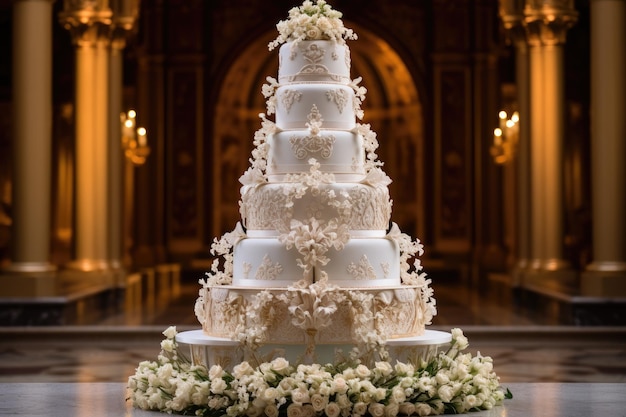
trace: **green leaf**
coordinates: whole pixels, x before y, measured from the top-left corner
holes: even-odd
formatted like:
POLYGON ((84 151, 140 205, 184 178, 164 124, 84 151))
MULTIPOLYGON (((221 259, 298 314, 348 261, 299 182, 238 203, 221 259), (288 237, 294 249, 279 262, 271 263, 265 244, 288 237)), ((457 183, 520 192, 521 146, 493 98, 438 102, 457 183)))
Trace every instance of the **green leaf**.
POLYGON ((505 397, 505 399, 511 399, 513 398, 513 394, 509 389, 508 387, 506 390, 505 397))

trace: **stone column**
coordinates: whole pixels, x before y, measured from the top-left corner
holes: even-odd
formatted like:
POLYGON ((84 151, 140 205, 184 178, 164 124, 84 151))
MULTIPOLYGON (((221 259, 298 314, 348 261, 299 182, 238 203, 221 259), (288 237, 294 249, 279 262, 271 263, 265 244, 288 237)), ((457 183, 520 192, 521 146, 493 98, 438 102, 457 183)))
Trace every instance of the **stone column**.
POLYGON ((108 138, 109 128, 108 111, 109 31, 111 24, 111 10, 105 5, 82 5, 80 1, 66 1, 65 10, 59 15, 66 28, 71 32, 76 54, 76 110, 75 114, 76 134, 76 194, 75 198, 76 214, 74 230, 75 255, 68 268, 83 271, 101 271, 109 269, 108 236, 109 224, 107 194, 108 196, 108 138))
POLYGON ((0 281, 3 295, 27 296, 50 295, 54 290, 54 272, 56 267, 49 263, 50 247, 50 216, 52 113, 52 0, 18 0, 13 3, 13 162, 13 197, 12 262, 4 272, 0 281), (20 273, 18 279, 13 276, 20 273))
POLYGON ((545 222, 542 201, 544 196, 543 183, 544 177, 543 168, 544 168, 542 143, 544 139, 543 124, 543 76, 543 63, 540 42, 536 39, 531 39, 529 48, 530 78, 530 127, 530 187, 531 191, 530 212, 530 236, 531 246, 529 267, 535 270, 541 269, 544 250, 544 226, 545 222))
POLYGON ((520 115, 517 151, 515 157, 515 216, 516 220, 515 237, 515 258, 513 268, 514 283, 518 283, 522 278, 524 273, 531 264, 532 255, 531 248, 531 207, 530 180, 531 176, 530 165, 530 134, 529 134, 531 111, 529 92, 530 88, 529 77, 529 47, 527 41, 524 16, 524 0, 500 0, 499 14, 505 29, 511 41, 515 47, 515 56, 516 66, 515 70, 517 99, 517 106, 520 115))
POLYGON ((533 200, 531 204, 532 242, 533 257, 532 266, 538 273, 529 277, 530 286, 545 286, 549 280, 554 282, 550 286, 572 290, 577 286, 575 273, 564 258, 563 225, 564 220, 563 197, 563 146, 565 131, 564 127, 563 48, 567 31, 576 22, 577 14, 573 7, 573 0, 527 0, 524 12, 530 47, 531 122, 531 189, 533 200))
POLYGON ((108 142, 109 162, 108 166, 109 178, 108 190, 109 202, 109 216, 108 220, 109 226, 109 239, 108 252, 111 269, 122 269, 122 207, 123 203, 122 196, 123 172, 124 155, 122 149, 121 128, 122 98, 123 76, 123 51, 125 43, 123 35, 114 31, 111 46, 109 84, 109 109, 108 114, 110 138, 108 142))
POLYGON ((115 270, 123 270, 124 218, 123 214, 124 200, 124 183, 126 159, 122 148, 121 125, 122 121, 120 116, 123 111, 123 64, 123 51, 126 45, 126 39, 132 33, 138 14, 138 0, 117 0, 112 2, 113 18, 111 37, 110 69, 109 76, 109 107, 108 111, 109 129, 109 164, 108 168, 109 176, 109 207, 109 241, 108 250, 110 266, 115 270))
POLYGON ((587 266, 587 270, 582 276, 581 287, 583 294, 597 296, 626 296, 626 112, 626 0, 591 0, 591 136, 592 178, 593 262, 587 266))

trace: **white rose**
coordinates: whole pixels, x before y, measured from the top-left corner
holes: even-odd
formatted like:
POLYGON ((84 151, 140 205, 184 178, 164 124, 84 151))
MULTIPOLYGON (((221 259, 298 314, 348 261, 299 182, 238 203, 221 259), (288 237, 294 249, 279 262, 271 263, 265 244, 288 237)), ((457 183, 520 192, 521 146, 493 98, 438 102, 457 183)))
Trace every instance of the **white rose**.
POLYGON ((169 352, 173 352, 174 350, 174 341, 170 339, 166 339, 161 341, 161 349, 164 351, 169 352))
POLYGON ((413 365, 400 362, 396 362, 395 369, 398 374, 403 375, 411 375, 415 372, 414 367, 413 365))
POLYGON ((348 408, 352 405, 351 401, 347 395, 345 394, 338 394, 336 398, 336 403, 342 408, 348 408))
POLYGON ((325 408, 324 410, 326 417, 338 417, 341 411, 340 407, 335 403, 334 402, 330 402, 325 408))
POLYGON ((303 413, 303 417, 314 417, 316 414, 311 404, 306 404, 302 406, 303 413))
POLYGON ((223 379, 219 378, 211 381, 211 392, 215 394, 223 394, 224 390, 228 387, 226 383, 223 379))
POLYGON ((264 412, 267 417, 278 417, 279 413, 277 406, 274 404, 269 404, 265 406, 264 412))
POLYGON ((391 394, 391 398, 396 402, 401 403, 405 401, 406 399, 406 395, 404 390, 405 389, 400 386, 395 386, 392 390, 391 394))
POLYGON ((335 377, 332 383, 332 388, 335 392, 340 393, 344 393, 347 391, 348 387, 346 381, 343 377, 339 376, 335 376, 335 377))
POLYGON ((394 417, 398 415, 399 411, 399 407, 398 403, 393 402, 385 406, 385 417, 394 417))
POLYGON ((314 410, 317 412, 324 410, 324 409, 328 403, 328 397, 323 396, 319 394, 314 394, 311 398, 311 406, 312 404, 314 410))
POLYGON ((309 39, 314 40, 321 39, 322 35, 322 32, 318 27, 315 26, 307 28, 306 33, 306 37, 309 39))
POLYGON ((391 365, 387 362, 376 362, 375 365, 376 370, 378 370, 383 376, 387 376, 393 372, 393 369, 391 365))
POLYGON ((478 400, 476 396, 471 394, 464 397, 463 402, 463 406, 468 410, 478 406, 478 400))
POLYGON ((452 399, 454 394, 452 387, 448 385, 444 385, 438 388, 437 394, 443 402, 451 402, 452 399))
POLYGON ((437 383, 441 385, 444 385, 450 382, 449 376, 447 375, 446 371, 440 370, 436 375, 435 380, 436 378, 437 383))
POLYGON ((303 414, 302 406, 294 403, 291 403, 287 408, 287 417, 304 417, 304 412, 303 414))
POLYGON ((279 394, 277 389, 272 387, 268 387, 263 393, 261 397, 268 401, 272 401, 276 399, 277 398, 279 394))
POLYGON ((369 377, 371 373, 370 369, 364 365, 361 364, 356 367, 355 372, 357 377, 364 379, 369 377))
POLYGON ((274 359, 271 363, 271 368, 276 372, 280 374, 284 371, 289 369, 289 361, 282 357, 281 357, 274 359))
POLYGON ((383 417, 385 414, 385 406, 379 403, 371 403, 368 408, 369 414, 373 417, 383 417))
POLYGON ((409 416, 413 415, 416 411, 416 409, 415 405, 409 402, 404 402, 399 405, 399 413, 403 415, 409 416))
POLYGON ((162 334, 169 339, 172 339, 176 337, 177 331, 175 326, 169 326, 165 331, 164 330, 162 334))
POLYGON ((254 370, 253 369, 247 361, 244 361, 237 365, 233 368, 233 375, 238 379, 246 375, 250 375, 254 370))
POLYGON ((358 402, 354 404, 353 409, 353 414, 360 415, 365 415, 367 411, 367 404, 363 402, 358 402))
POLYGON ((209 370, 209 379, 214 380, 212 379, 221 378, 224 374, 224 372, 223 368, 219 365, 213 365, 209 370))
POLYGON ((415 406, 415 412, 420 416, 427 416, 431 414, 432 410, 430 406, 428 404, 424 403, 417 403, 415 406))
POLYGON ((291 397, 292 396, 293 403, 301 404, 308 403, 310 400, 309 392, 304 388, 299 388, 296 390, 292 391, 291 397))

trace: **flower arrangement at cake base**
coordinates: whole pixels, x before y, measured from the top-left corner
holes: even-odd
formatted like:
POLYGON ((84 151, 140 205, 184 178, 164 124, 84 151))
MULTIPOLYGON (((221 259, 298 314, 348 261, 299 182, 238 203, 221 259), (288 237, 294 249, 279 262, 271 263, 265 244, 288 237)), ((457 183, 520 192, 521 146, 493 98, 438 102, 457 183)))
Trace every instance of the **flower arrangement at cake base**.
POLYGON ((156 361, 142 361, 128 382, 129 398, 134 406, 140 409, 195 416, 304 417, 325 416, 330 417, 365 416, 381 417, 452 414, 490 409, 513 395, 501 387, 490 357, 463 353, 469 343, 460 329, 453 329, 450 348, 419 364, 379 361, 372 368, 358 363, 343 362, 334 364, 291 365, 285 358, 277 358, 254 367, 247 361, 241 362, 230 372, 217 365, 208 367, 194 364, 178 350, 176 327, 170 327, 162 333, 167 337, 161 342, 161 352, 156 361))

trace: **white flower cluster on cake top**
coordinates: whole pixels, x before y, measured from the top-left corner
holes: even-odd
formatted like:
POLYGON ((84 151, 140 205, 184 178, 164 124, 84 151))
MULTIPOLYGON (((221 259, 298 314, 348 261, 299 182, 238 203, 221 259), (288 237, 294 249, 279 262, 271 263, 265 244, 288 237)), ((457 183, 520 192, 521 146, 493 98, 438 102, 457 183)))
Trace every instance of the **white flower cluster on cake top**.
POLYGON ((354 40, 358 37, 352 30, 345 27, 341 19, 342 13, 333 9, 325 0, 317 0, 315 3, 307 0, 301 6, 292 8, 289 12, 289 19, 280 21, 276 26, 279 33, 278 37, 268 45, 270 51, 282 44, 288 42, 293 42, 294 45, 303 40, 330 40, 343 44, 346 39, 354 40))

